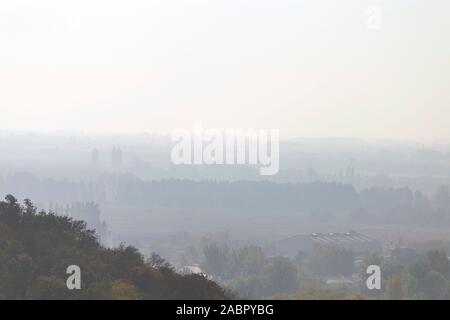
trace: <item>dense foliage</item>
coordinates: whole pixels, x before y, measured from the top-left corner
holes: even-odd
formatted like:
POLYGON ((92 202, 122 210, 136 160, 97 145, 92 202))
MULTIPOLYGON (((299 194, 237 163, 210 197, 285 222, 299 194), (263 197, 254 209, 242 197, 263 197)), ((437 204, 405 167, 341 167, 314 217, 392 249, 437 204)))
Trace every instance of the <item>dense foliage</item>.
MULTIPOLYGON (((272 298, 277 299, 392 299, 450 299, 450 261, 446 250, 427 249, 423 250, 410 250, 408 255, 400 255, 391 250, 392 256, 385 256, 372 252, 366 252, 356 258, 352 251, 335 245, 317 246, 310 252, 300 252, 295 259, 267 256, 260 247, 244 247, 232 249, 226 244, 209 243, 203 248, 204 260, 202 268, 239 297, 258 299, 272 298), (369 265, 378 265, 381 269, 381 290, 368 290, 366 284, 368 276, 366 271, 369 265)), ((434 243, 432 247, 440 247, 434 243)))
POLYGON ((225 298, 223 290, 213 282, 199 275, 180 275, 174 272, 169 265, 155 255, 151 260, 146 262, 137 249, 131 246, 121 246, 112 250, 101 246, 94 231, 86 229, 86 223, 63 216, 57 216, 51 213, 37 212, 31 201, 25 200, 22 206, 13 196, 9 195, 0 204, 0 298, 7 299, 221 299, 225 298), (66 268, 70 265, 77 265, 81 268, 82 290, 69 290, 66 285, 66 268))

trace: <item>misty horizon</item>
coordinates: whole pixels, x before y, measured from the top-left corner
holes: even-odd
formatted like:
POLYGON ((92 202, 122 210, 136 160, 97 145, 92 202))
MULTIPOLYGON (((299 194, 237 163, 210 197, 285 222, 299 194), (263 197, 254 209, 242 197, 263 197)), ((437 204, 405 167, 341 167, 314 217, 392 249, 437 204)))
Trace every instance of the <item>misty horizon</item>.
MULTIPOLYGON (((450 300, 450 0, 68 0, 19 0, 0 2, 0 286, 0 300, 178 300, 149 306, 168 315, 214 318, 214 314, 244 316, 285 314, 278 300, 378 300, 376 309, 383 300, 450 300)), ((296 301, 293 314, 301 315, 303 305, 296 301)))
POLYGON ((377 1, 376 6, 383 8, 381 26, 376 29, 370 29, 371 14, 369 1, 348 0, 338 3, 328 0, 298 3, 287 0, 263 3, 231 1, 206 4, 201 1, 163 3, 134 0, 125 5, 112 1, 105 5, 101 0, 64 4, 50 0, 45 0, 36 5, 31 0, 2 4, 0 12, 2 48, 0 52, 0 84, 3 92, 0 101, 0 111, 7 120, 2 129, 33 131, 78 130, 95 133, 129 133, 150 132, 168 134, 177 128, 190 128, 196 120, 201 120, 206 126, 223 130, 230 128, 251 128, 280 129, 282 137, 345 137, 425 141, 450 140, 450 129, 447 124, 450 96, 446 86, 449 82, 448 41, 450 27, 444 13, 450 11, 450 5, 445 1, 435 1, 429 6, 426 1, 377 1), (441 30, 438 38, 434 30, 441 30))

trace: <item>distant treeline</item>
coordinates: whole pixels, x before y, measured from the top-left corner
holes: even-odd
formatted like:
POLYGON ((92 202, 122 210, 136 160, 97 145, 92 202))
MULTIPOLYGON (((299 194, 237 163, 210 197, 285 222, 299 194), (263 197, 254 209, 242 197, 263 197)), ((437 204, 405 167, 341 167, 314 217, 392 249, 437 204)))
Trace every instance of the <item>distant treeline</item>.
POLYGON ((165 180, 143 180, 127 174, 118 174, 100 175, 87 182, 56 181, 49 179, 39 179, 28 173, 17 173, 0 179, 0 192, 8 188, 22 198, 32 198, 38 201, 54 201, 67 204, 76 201, 93 201, 101 203, 107 202, 120 205, 196 209, 226 209, 268 211, 292 211, 317 217, 344 216, 363 221, 374 222, 416 222, 438 223, 449 222, 450 210, 450 199, 448 187, 439 187, 431 197, 419 191, 414 191, 407 187, 397 188, 372 187, 358 192, 351 184, 330 182, 292 183, 279 183, 264 181, 247 181, 229 182, 182 180, 177 179, 165 180))
POLYGON ((334 183, 316 183, 300 184, 244 181, 236 182, 224 182, 181 180, 151 181, 134 180, 119 185, 117 201, 122 203, 169 207, 190 208, 244 209, 281 210, 347 211, 357 207, 358 195, 352 186, 334 183))

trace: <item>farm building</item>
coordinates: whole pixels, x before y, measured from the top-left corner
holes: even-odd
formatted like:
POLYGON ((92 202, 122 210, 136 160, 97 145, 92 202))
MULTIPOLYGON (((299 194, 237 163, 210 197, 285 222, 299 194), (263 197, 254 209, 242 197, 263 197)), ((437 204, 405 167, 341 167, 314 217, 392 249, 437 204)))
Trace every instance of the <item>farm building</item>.
POLYGON ((355 254, 362 253, 366 251, 377 252, 381 252, 382 248, 382 243, 380 241, 354 231, 342 233, 314 233, 302 235, 298 235, 272 243, 267 249, 271 253, 275 255, 280 255, 290 257, 296 257, 299 252, 309 252, 313 250, 315 246, 320 246, 333 245, 352 250, 355 254))

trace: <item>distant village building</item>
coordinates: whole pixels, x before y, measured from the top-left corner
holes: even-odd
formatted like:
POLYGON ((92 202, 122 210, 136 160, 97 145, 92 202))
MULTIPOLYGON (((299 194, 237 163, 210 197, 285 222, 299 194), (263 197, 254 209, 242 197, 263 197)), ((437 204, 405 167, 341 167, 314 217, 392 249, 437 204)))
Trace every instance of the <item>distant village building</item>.
POLYGON ((357 286, 360 280, 360 278, 356 274, 350 277, 342 277, 332 278, 325 280, 326 285, 330 287, 341 288, 345 288, 350 290, 356 286, 357 286))
MULTIPOLYGON (((191 264, 193 265, 188 265, 181 268, 180 271, 181 274, 189 275, 190 274, 200 275, 206 277, 208 277, 207 276, 200 267, 199 264, 191 264)), ((207 278, 211 279, 213 278, 209 277, 207 278)))
POLYGON ((295 258, 299 252, 310 252, 317 246, 322 246, 333 245, 351 250, 356 254, 362 253, 367 251, 372 252, 382 252, 382 245, 381 241, 372 238, 354 231, 343 233, 314 233, 301 235, 297 235, 292 237, 275 242, 268 246, 268 252, 277 255, 285 256, 295 258))

